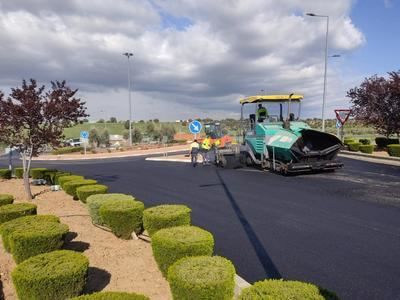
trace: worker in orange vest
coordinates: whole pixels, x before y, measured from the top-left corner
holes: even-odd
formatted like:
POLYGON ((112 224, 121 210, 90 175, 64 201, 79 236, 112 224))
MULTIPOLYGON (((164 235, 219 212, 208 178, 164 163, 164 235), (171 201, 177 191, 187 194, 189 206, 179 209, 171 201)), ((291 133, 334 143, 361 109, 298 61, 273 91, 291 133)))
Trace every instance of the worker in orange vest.
POLYGON ((203 141, 201 145, 201 152, 203 159, 203 164, 210 164, 209 153, 212 147, 212 141, 210 137, 211 136, 207 136, 203 141))

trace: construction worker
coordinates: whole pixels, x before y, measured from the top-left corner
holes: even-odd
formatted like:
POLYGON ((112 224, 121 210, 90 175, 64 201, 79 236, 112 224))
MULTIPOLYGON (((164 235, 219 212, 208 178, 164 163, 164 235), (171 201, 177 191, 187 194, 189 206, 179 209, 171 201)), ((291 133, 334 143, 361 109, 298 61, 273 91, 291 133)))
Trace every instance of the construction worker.
POLYGON ((210 137, 211 136, 206 136, 206 137, 203 141, 201 145, 201 152, 203 159, 203 164, 210 164, 209 153, 212 147, 212 141, 210 137))
POLYGON ((267 117, 268 116, 267 109, 260 103, 259 105, 258 103, 257 116, 257 121, 259 122, 263 122, 267 117))
POLYGON ((200 150, 200 146, 196 138, 190 145, 190 150, 191 162, 194 168, 197 164, 197 160, 198 154, 200 150))

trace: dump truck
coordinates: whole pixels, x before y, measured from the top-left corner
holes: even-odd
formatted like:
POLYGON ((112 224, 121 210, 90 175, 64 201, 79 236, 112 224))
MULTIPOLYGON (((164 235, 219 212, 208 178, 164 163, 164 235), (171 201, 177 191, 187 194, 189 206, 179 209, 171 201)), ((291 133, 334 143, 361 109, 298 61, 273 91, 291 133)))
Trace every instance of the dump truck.
POLYGON ((343 163, 337 160, 337 155, 343 144, 336 136, 313 129, 307 124, 300 120, 301 104, 304 95, 294 94, 282 94, 278 95, 259 95, 247 97, 240 100, 241 108, 241 130, 242 142, 236 145, 232 145, 216 150, 216 163, 220 166, 224 167, 242 165, 255 166, 284 174, 326 170, 334 170, 343 167, 343 163), (267 116, 262 121, 256 118, 256 106, 261 103, 267 106, 267 116), (244 107, 253 106, 255 109, 250 111, 247 119, 244 114, 244 107), (297 117, 295 111, 294 106, 298 106, 297 117), (272 106, 275 106, 275 115, 273 111, 272 106))

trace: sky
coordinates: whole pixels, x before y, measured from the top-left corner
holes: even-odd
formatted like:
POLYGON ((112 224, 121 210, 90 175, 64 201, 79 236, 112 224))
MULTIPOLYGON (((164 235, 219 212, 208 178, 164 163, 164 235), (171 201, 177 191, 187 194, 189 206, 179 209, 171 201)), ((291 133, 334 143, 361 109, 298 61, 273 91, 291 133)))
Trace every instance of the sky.
POLYGON ((310 0, 173 0, 67 0, 63 1, 41 0, 0 0, 0 89, 7 95, 12 87, 20 86, 22 79, 34 78, 48 86, 52 80, 66 80, 70 87, 79 89, 78 96, 86 102, 91 119, 108 118, 128 119, 128 67, 131 71, 132 120, 153 119, 168 120, 211 117, 216 118, 239 117, 239 99, 246 96, 263 93, 299 93, 305 95, 302 111, 303 117, 321 117, 322 104, 326 18, 305 16, 307 12, 329 16, 329 55, 340 54, 339 58, 329 58, 328 63, 326 116, 333 117, 335 108, 348 108, 350 104, 346 98, 346 91, 360 84, 365 77, 400 69, 400 0, 338 0, 332 1, 310 0), (134 54, 129 63, 123 52, 130 52, 134 54))

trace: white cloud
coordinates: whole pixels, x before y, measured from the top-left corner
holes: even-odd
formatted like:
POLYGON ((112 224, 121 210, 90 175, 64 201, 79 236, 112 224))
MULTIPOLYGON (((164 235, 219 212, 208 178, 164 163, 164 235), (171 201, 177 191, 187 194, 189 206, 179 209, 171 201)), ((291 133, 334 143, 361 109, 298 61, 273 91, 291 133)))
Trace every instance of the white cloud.
MULTIPOLYGON (((330 51, 344 53, 349 52, 363 45, 365 37, 354 25, 349 16, 352 0, 342 0, 325 2, 314 0, 283 0, 279 2, 268 0, 236 0, 214 1, 177 0, 173 1, 155 0, 151 2, 136 0, 97 0, 87 1, 11 0, 0 3, 0 80, 5 87, 19 84, 22 78, 36 78, 43 82, 58 79, 65 79, 74 87, 79 87, 88 102, 90 112, 96 117, 101 109, 117 117, 126 118, 126 100, 127 63, 121 52, 132 51, 134 55, 132 62, 135 116, 139 119, 148 118, 173 119, 191 117, 195 114, 221 116, 230 115, 238 111, 237 101, 240 96, 257 93, 262 89, 268 92, 300 92, 310 99, 306 108, 306 115, 319 114, 324 60, 325 20, 321 18, 304 17, 305 12, 330 15, 330 51), (190 20, 183 25, 178 23, 181 19, 190 20), (169 26, 175 22, 177 26, 169 26)), ((340 72, 330 70, 328 96, 343 100, 345 87, 337 83, 340 72)))

